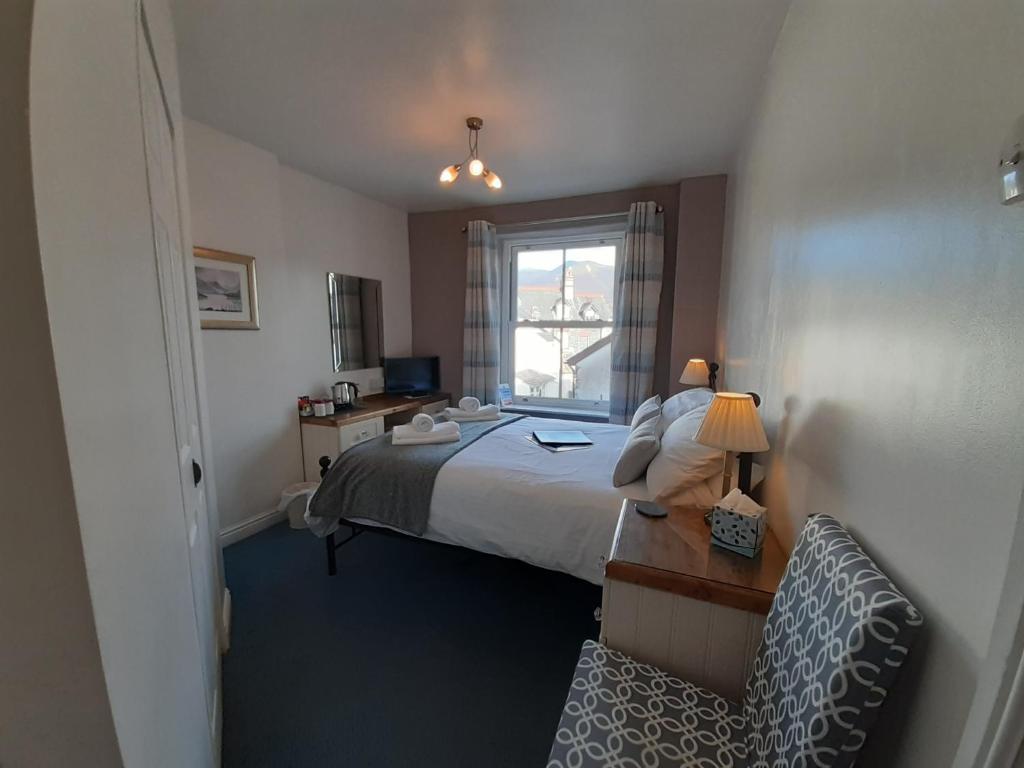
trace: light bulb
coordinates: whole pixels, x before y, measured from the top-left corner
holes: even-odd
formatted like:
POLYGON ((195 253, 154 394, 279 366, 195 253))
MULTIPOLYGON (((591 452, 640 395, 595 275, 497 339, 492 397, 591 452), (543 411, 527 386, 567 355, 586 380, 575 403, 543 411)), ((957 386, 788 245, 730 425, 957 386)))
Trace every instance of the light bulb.
POLYGON ((499 176, 493 171, 488 169, 485 173, 484 180, 488 187, 492 189, 500 189, 502 186, 502 182, 499 176))
POLYGON ((469 171, 472 175, 476 176, 480 176, 484 169, 484 165, 481 160, 477 158, 473 158, 469 164, 469 171))
POLYGON ((461 165, 455 164, 447 167, 442 171, 439 178, 440 182, 447 184, 453 183, 457 178, 461 169, 461 165))

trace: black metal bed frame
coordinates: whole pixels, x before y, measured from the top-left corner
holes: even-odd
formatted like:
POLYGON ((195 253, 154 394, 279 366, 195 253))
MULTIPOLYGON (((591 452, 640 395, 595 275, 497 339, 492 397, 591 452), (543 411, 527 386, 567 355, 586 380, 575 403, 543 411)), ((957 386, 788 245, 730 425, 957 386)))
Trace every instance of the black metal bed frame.
MULTIPOLYGON (((326 535, 325 541, 328 575, 333 576, 337 575, 337 550, 350 542, 363 533, 369 532, 392 537, 407 539, 415 537, 381 526, 365 525, 341 518, 338 523, 350 530, 345 538, 339 541, 336 537, 336 532, 326 535)), ((321 480, 325 477, 331 465, 332 461, 329 456, 323 455, 318 460, 321 480)), ((448 546, 440 542, 431 542, 429 543, 448 546)))

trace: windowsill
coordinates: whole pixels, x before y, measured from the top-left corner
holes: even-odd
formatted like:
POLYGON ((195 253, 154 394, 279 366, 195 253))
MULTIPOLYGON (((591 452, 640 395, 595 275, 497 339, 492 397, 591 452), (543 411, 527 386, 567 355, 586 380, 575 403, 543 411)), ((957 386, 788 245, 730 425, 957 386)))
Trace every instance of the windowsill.
POLYGON ((609 416, 607 411, 579 409, 573 408, 560 408, 556 406, 514 404, 514 405, 502 407, 501 411, 543 418, 562 419, 592 422, 600 422, 607 423, 609 416))

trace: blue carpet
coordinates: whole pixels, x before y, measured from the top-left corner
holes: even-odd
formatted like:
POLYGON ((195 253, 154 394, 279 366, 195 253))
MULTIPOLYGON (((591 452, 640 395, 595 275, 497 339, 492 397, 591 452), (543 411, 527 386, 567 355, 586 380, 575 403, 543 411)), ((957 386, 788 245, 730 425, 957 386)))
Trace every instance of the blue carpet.
POLYGON ((598 634, 592 611, 600 604, 600 589, 571 577, 472 551, 368 533, 339 550, 339 575, 327 577, 323 543, 305 531, 293 531, 282 523, 225 549, 226 576, 233 598, 232 648, 224 658, 224 716, 223 761, 225 768, 278 768, 315 766, 524 768, 544 766, 582 641, 598 634))

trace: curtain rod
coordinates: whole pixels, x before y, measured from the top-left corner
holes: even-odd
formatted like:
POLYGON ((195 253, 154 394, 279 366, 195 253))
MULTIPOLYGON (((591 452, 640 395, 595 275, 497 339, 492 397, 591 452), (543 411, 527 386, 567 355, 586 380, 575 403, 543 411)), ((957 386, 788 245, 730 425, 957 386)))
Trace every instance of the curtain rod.
MULTIPOLYGON (((531 226, 545 224, 567 223, 579 221, 628 216, 628 211, 613 213, 549 219, 523 222, 519 222, 497 225, 503 227, 508 227, 531 226)), ((663 213, 663 207, 659 205, 656 210, 657 213, 663 213)), ((462 227, 461 232, 466 233, 468 230, 468 225, 462 227)))

